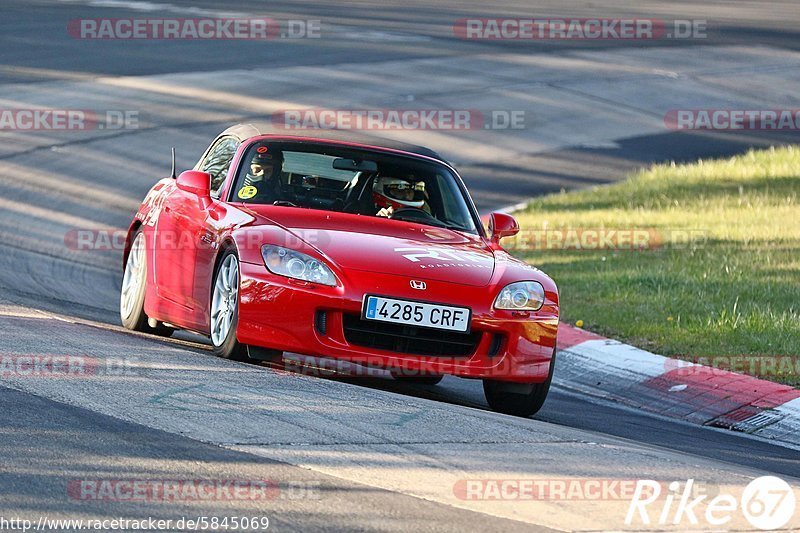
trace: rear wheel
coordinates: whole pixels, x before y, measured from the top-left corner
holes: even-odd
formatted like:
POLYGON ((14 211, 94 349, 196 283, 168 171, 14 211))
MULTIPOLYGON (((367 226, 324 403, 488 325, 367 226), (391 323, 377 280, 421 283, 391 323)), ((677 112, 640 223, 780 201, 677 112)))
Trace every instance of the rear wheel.
POLYGON ((144 311, 144 302, 146 290, 147 271, 146 248, 146 241, 144 235, 140 229, 135 232, 125 267, 120 296, 120 316, 122 324, 126 329, 155 334, 168 337, 174 332, 173 328, 166 326, 162 323, 148 318, 144 311))
POLYGON ((120 296, 120 314, 122 325, 127 329, 144 332, 148 330, 147 318, 143 308, 146 289, 146 261, 145 238, 141 230, 137 230, 133 239, 124 270, 120 296))
POLYGON ((211 334, 214 354, 225 359, 247 360, 247 347, 239 342, 236 337, 236 331, 238 322, 239 292, 239 263, 235 251, 229 250, 223 254, 216 271, 212 291, 210 312, 211 334))
POLYGON ((487 380, 483 381, 484 392, 488 403, 492 410, 510 415, 527 417, 536 413, 542 408, 549 391, 555 366, 555 349, 554 351, 547 379, 541 383, 526 384, 487 380))

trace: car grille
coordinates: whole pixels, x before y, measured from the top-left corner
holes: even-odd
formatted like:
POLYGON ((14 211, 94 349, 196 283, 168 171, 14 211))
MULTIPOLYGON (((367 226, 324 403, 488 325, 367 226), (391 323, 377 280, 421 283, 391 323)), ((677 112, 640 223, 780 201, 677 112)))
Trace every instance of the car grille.
POLYGON ((433 356, 468 356, 474 353, 480 341, 482 333, 478 332, 465 333, 453 332, 418 327, 362 320, 358 315, 345 314, 343 318, 344 335, 347 342, 354 345, 406 354, 433 356))

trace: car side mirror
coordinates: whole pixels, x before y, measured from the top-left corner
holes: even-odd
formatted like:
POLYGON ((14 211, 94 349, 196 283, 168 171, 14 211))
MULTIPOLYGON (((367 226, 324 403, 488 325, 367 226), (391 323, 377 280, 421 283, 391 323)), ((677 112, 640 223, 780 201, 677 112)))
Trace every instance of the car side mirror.
POLYGON ((203 204, 204 208, 211 204, 210 190, 211 186, 211 176, 209 173, 192 170, 188 170, 183 172, 177 177, 176 184, 178 188, 188 193, 193 194, 198 196, 203 204))
POLYGON ((499 243, 500 239, 518 234, 520 228, 518 223, 512 215, 497 212, 490 214, 489 225, 489 231, 492 243, 499 243))

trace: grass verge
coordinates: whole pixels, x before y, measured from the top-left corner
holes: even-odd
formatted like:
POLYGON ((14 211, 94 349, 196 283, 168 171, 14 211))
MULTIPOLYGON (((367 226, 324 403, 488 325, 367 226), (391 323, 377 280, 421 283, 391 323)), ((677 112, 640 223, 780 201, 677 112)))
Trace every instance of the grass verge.
POLYGON ((581 321, 585 328, 661 354, 702 362, 743 372, 798 386, 800 377, 800 146, 750 152, 727 160, 702 161, 686 165, 659 165, 635 174, 619 184, 538 198, 515 215, 524 231, 503 243, 510 251, 551 275, 560 287, 563 320, 573 323, 581 321))

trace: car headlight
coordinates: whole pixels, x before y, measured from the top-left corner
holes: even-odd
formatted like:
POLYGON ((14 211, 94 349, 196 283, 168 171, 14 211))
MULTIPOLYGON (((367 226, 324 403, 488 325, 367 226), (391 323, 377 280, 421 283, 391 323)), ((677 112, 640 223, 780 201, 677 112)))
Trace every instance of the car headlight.
POLYGON ((308 255, 286 248, 270 245, 264 245, 261 249, 263 259, 268 270, 274 274, 310 282, 331 286, 336 286, 336 279, 329 267, 320 261, 308 255))
POLYGON ((531 281, 511 283, 503 288, 495 300, 493 308, 498 309, 535 311, 540 309, 543 305, 545 298, 545 292, 543 287, 539 282, 531 281))

